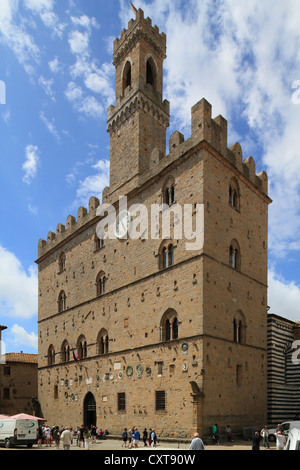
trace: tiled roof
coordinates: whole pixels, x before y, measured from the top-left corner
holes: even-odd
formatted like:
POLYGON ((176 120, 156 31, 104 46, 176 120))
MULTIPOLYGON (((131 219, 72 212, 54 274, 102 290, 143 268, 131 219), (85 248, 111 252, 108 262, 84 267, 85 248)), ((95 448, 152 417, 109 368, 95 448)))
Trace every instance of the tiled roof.
POLYGON ((5 361, 7 363, 11 362, 28 363, 37 364, 38 362, 38 355, 36 354, 22 353, 8 353, 4 355, 5 361))

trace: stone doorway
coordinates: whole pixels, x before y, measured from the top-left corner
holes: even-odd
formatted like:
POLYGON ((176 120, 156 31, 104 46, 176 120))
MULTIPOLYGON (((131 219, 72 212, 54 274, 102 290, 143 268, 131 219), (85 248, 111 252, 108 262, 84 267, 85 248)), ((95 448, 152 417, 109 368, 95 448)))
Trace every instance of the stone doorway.
POLYGON ((96 412, 96 401, 94 395, 90 392, 85 396, 84 403, 84 425, 90 428, 92 424, 96 426, 97 415, 96 412))

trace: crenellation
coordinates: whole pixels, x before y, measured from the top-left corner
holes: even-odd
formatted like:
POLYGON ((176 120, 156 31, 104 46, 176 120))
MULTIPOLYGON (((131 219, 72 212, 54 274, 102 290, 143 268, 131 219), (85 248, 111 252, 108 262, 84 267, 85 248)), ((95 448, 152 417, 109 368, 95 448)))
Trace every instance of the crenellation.
POLYGON ((255 175, 256 177, 255 168, 255 162, 253 158, 253 157, 250 156, 244 160, 243 163, 243 171, 245 176, 254 184, 255 184, 256 180, 255 175))
POLYGON ((67 229, 71 228, 71 226, 73 226, 76 222, 76 218, 74 216, 70 215, 67 218, 66 225, 67 229))

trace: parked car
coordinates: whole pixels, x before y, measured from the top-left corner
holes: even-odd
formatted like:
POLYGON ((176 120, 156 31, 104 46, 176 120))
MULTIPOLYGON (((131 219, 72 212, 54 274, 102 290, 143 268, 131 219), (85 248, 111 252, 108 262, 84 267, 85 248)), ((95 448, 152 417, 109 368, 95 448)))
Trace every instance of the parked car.
MULTIPOLYGON (((286 421, 281 423, 281 427, 287 437, 291 428, 292 430, 293 428, 298 429, 300 430, 300 420, 296 421, 286 421)), ((274 442, 276 441, 276 437, 275 432, 276 432, 276 428, 268 428, 269 436, 269 440, 270 442, 274 442)))
POLYGON ((295 428, 291 428, 289 432, 287 442, 285 448, 285 450, 300 450, 300 429, 295 428))

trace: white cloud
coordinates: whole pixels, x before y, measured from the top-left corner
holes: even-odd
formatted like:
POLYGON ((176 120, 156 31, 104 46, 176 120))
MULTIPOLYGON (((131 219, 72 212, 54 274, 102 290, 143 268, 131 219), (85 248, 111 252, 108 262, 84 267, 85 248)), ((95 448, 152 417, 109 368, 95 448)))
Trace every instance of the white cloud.
POLYGON ((24 0, 24 6, 29 9, 35 12, 36 13, 41 13, 45 11, 49 11, 53 9, 54 5, 54 0, 24 0))
POLYGON ((51 29, 52 34, 56 35, 61 38, 63 36, 63 32, 66 26, 67 25, 59 21, 59 18, 55 12, 53 11, 54 7, 54 0, 24 0, 24 6, 34 14, 39 15, 42 21, 47 28, 51 29))
POLYGON ((2 42, 12 49, 20 64, 22 64, 27 73, 32 74, 33 72, 33 64, 38 63, 40 55, 39 49, 31 35, 22 27, 17 24, 17 17, 19 4, 18 0, 1 0, 0 17, 0 42, 2 42))
POLYGON ((80 17, 76 17, 72 16, 71 18, 72 22, 75 26, 79 26, 85 28, 89 30, 93 27, 95 28, 99 28, 99 26, 95 18, 93 17, 89 17, 86 15, 81 15, 80 17))
POLYGON ((43 88, 46 94, 51 97, 52 100, 55 101, 55 91, 54 93, 52 86, 53 88, 54 81, 51 77, 51 79, 46 79, 42 76, 40 76, 38 80, 39 85, 43 88))
POLYGON ((60 142, 60 137, 58 132, 55 126, 54 120, 50 121, 45 115, 42 111, 40 114, 40 118, 45 125, 50 134, 52 134, 58 142, 59 140, 60 142))
POLYGON ((25 346, 33 348, 37 350, 38 348, 38 337, 34 332, 28 333, 25 329, 25 328, 16 324, 15 323, 9 331, 8 329, 8 342, 15 345, 19 348, 23 346, 25 346))
POLYGON ((36 315, 38 311, 38 278, 36 266, 30 266, 27 273, 21 264, 20 260, 13 254, 0 245, 0 309, 1 317, 4 321, 7 318, 17 318, 30 319, 36 315))
POLYGON ((300 285, 298 285, 292 281, 288 282, 280 276, 279 276, 271 269, 269 272, 269 279, 268 300, 268 304, 270 307, 270 313, 275 313, 281 316, 286 317, 294 321, 300 321, 300 285))
POLYGON ((84 55, 88 54, 89 50, 89 33, 87 32, 83 33, 79 31, 72 31, 69 36, 69 43, 71 51, 73 54, 84 55))
POLYGON ((33 145, 27 145, 26 150, 25 148, 26 159, 22 167, 22 168, 25 172, 25 174, 22 180, 28 184, 30 184, 32 180, 36 175, 39 161, 38 151, 38 147, 33 145))
POLYGON ((57 73, 61 71, 62 70, 62 66, 60 62, 56 56, 53 60, 48 62, 49 67, 52 73, 57 73))
POLYGON ((87 207, 90 197, 95 196, 102 200, 102 192, 105 187, 109 185, 109 172, 110 164, 109 160, 99 160, 96 164, 91 167, 97 172, 95 174, 87 177, 84 180, 80 181, 79 186, 76 192, 76 201, 75 206, 83 205, 87 207))

